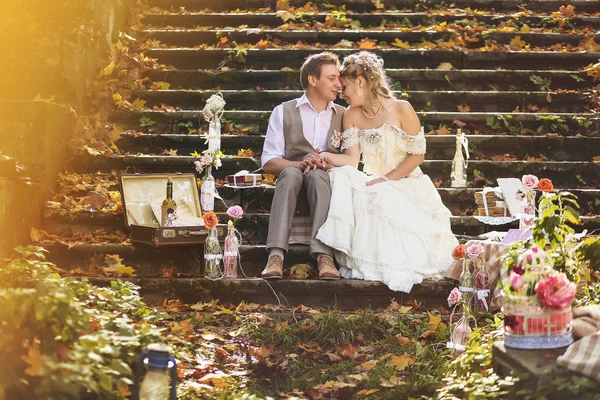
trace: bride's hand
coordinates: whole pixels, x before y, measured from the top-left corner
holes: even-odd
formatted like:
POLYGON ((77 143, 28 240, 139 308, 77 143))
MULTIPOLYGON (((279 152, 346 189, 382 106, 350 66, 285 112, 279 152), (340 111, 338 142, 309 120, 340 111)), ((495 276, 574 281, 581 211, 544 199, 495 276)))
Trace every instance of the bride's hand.
POLYGON ((367 182, 366 185, 367 186, 371 186, 376 184, 386 182, 383 179, 379 178, 372 180, 367 182))

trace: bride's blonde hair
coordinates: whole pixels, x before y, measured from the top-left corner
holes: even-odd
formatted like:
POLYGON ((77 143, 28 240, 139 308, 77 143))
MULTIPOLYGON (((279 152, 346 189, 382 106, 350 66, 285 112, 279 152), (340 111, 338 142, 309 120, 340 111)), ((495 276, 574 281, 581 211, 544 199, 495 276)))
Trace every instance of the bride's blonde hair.
POLYGON ((373 102, 379 101, 380 98, 388 98, 395 99, 390 83, 389 79, 383 68, 383 59, 375 54, 367 51, 363 51, 350 55, 344 58, 340 72, 340 78, 349 78, 356 80, 360 75, 367 82, 368 96, 369 100, 373 102))

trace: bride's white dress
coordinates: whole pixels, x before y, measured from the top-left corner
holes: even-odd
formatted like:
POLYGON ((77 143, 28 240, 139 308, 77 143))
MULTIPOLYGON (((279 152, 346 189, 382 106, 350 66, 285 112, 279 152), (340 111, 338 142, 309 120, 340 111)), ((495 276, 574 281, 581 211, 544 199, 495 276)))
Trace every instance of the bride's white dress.
POLYGON ((410 292, 413 285, 421 283, 424 278, 441 278, 441 273, 446 271, 452 263, 452 251, 458 243, 450 228, 450 211, 444 206, 436 189, 429 177, 418 167, 406 178, 395 181, 388 181, 367 187, 366 182, 384 175, 397 167, 408 154, 425 154, 426 144, 423 129, 416 135, 409 135, 397 126, 386 124, 379 128, 369 129, 350 128, 343 132, 341 151, 359 143, 362 157, 364 173, 351 166, 333 168, 329 172, 332 193, 331 204, 326 222, 318 231, 317 238, 325 244, 343 253, 338 259, 343 277, 381 281, 391 289, 397 291, 410 292))

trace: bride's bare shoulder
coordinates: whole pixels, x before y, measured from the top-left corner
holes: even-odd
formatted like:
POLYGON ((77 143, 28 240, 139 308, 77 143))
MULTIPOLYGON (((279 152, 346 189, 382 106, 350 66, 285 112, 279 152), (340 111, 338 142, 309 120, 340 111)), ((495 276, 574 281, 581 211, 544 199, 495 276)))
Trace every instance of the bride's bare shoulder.
POLYGON ((356 122, 357 118, 359 115, 360 111, 358 107, 348 107, 345 113, 344 112, 343 123, 343 128, 346 129, 356 126, 356 122))
POLYGON ((397 99, 395 102, 396 111, 402 114, 408 114, 413 113, 415 112, 413 107, 412 106, 409 102, 405 100, 397 99))

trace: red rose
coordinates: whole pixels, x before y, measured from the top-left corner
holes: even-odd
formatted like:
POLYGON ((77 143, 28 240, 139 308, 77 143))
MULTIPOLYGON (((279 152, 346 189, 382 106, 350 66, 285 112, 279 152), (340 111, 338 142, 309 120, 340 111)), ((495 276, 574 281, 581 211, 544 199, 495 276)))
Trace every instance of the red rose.
POLYGON ((216 214, 212 211, 211 211, 204 214, 203 215, 204 224, 207 229, 209 229, 213 228, 217 225, 218 221, 218 218, 216 214))
POLYGON ((554 188, 551 180, 546 178, 544 178, 540 180, 537 187, 538 189, 544 192, 550 192, 554 190, 554 188))
POLYGON ((452 257, 456 260, 463 259, 466 253, 466 249, 464 245, 463 244, 459 244, 459 245, 455 247, 452 253, 452 257))

